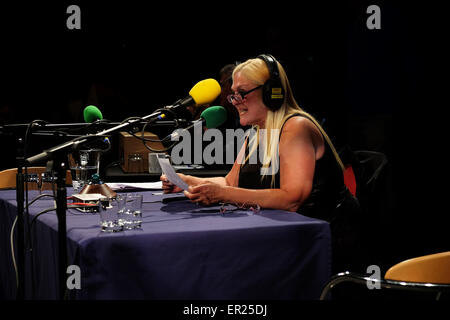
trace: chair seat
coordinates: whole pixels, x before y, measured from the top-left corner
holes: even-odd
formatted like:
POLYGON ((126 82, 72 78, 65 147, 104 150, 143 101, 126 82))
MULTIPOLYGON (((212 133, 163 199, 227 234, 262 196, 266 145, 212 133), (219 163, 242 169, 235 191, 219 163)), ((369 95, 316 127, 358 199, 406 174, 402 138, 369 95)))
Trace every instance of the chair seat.
POLYGON ((423 256, 403 261, 391 267, 385 274, 385 279, 391 280, 412 282, 427 283, 450 284, 450 251, 423 256))
POLYGON ((436 299, 440 298, 441 293, 446 293, 450 292, 450 251, 413 258, 403 261, 391 267, 386 273, 384 279, 378 279, 371 276, 373 275, 362 275, 350 272, 343 272, 333 276, 327 283, 322 290, 320 298, 322 300, 326 299, 330 290, 339 283, 347 282, 351 282, 367 286, 367 282, 376 284, 381 288, 403 290, 411 291, 432 292, 437 293, 436 299))

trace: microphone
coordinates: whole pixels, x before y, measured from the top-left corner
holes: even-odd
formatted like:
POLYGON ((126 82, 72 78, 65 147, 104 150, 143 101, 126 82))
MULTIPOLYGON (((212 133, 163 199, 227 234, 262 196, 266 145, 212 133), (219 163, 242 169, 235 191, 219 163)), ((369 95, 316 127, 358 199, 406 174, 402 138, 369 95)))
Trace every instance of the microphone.
POLYGON ((91 123, 98 120, 102 120, 103 118, 103 116, 101 112, 97 107, 93 105, 90 105, 86 107, 83 112, 84 120, 87 123, 91 123))
MULTIPOLYGON (((227 119, 227 113, 225 109, 221 106, 213 106, 206 109, 202 112, 199 120, 194 121, 194 123, 186 128, 183 129, 183 131, 186 131, 201 123, 202 125, 206 125, 207 129, 215 128, 219 126, 224 123, 227 119)), ((175 140, 180 136, 179 130, 169 135, 162 140, 170 139, 175 140)))
POLYGON ((190 91, 188 96, 184 98, 179 100, 173 105, 168 107, 168 109, 177 109, 181 107, 186 107, 192 105, 198 106, 208 104, 212 102, 219 96, 221 92, 221 88, 219 83, 214 79, 211 78, 200 81, 194 85, 190 91))
MULTIPOLYGON (((210 103, 217 98, 221 91, 220 83, 213 79, 206 79, 197 83, 189 92, 189 96, 176 102, 174 105, 167 107, 168 110, 187 106, 194 104, 197 105, 202 105, 210 103)), ((92 138, 98 138, 115 131, 137 121, 137 119, 126 123, 122 123, 115 127, 104 130, 94 135, 81 137, 46 150, 32 157, 27 158, 26 161, 29 165, 44 160, 51 158, 53 153, 61 152, 68 148, 76 149, 77 148, 92 138)), ((226 110, 221 107, 217 107, 214 110, 218 108, 222 108, 224 111, 212 111, 206 112, 209 108, 202 113, 202 122, 205 121, 207 126, 211 126, 216 122, 216 127, 226 121, 226 110), (223 119, 220 123, 213 120, 216 116, 209 116, 210 112, 217 114, 217 117, 223 119)), ((102 114, 98 108, 92 105, 85 107, 83 114, 85 122, 92 122, 103 118, 102 114)), ((155 113, 141 118, 143 120, 156 116, 161 119, 165 118, 165 114, 159 114, 155 113)))
MULTIPOLYGON (((46 160, 52 157, 52 154, 66 149, 71 147, 74 151, 89 140, 94 141, 93 138, 99 138, 99 135, 92 135, 88 136, 80 137, 80 139, 76 138, 47 150, 45 150, 39 154, 33 156, 26 159, 26 163, 30 165, 41 161, 46 160)), ((90 105, 84 109, 83 113, 84 119, 86 123, 91 123, 98 120, 102 120, 103 116, 100 110, 96 106, 90 105)), ((102 146, 106 143, 108 148, 101 151, 108 151, 111 147, 109 139, 106 137, 102 137, 101 146, 102 146)), ((93 146, 97 146, 99 150, 100 148, 98 142, 93 146)))

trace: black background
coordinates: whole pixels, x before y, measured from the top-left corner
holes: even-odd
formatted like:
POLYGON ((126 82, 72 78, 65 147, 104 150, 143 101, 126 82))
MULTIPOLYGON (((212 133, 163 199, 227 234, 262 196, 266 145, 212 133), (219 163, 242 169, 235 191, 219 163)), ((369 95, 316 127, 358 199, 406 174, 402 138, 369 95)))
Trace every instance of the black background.
MULTIPOLYGON (((393 234, 389 241, 395 262, 413 256, 449 249, 447 193, 446 115, 448 83, 446 44, 448 37, 443 8, 430 2, 414 3, 395 1, 209 2, 129 2, 116 3, 85 1, 65 1, 52 4, 36 2, 0 5, 1 66, 0 109, 1 123, 26 123, 37 118, 55 123, 83 121, 82 111, 89 103, 98 106, 106 119, 119 121, 131 116, 144 116, 185 96, 194 84, 205 78, 218 78, 219 69, 226 64, 245 60, 261 53, 271 53, 284 65, 296 98, 303 108, 321 120, 325 119, 324 127, 338 148, 348 145, 355 150, 365 149, 386 153, 392 167, 393 200, 392 207, 380 217, 373 217, 374 221, 388 217, 389 222, 378 232, 393 234), (81 30, 70 30, 66 27, 67 7, 75 3, 81 7, 81 30), (381 7, 381 30, 370 30, 366 27, 367 7, 375 3, 381 7)), ((2 145, 1 169, 14 166, 14 143, 9 137, 0 137, 2 145)), ((35 141, 29 152, 40 152, 48 142, 35 141)))

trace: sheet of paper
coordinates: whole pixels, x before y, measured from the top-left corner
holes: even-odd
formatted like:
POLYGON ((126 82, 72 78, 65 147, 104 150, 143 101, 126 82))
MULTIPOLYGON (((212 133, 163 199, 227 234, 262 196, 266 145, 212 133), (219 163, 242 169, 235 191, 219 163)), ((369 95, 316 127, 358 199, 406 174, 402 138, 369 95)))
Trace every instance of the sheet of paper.
POLYGON ((113 190, 118 190, 135 189, 139 189, 162 190, 162 181, 156 181, 158 182, 154 182, 134 183, 107 183, 108 186, 113 190))
POLYGON ((167 158, 159 157, 158 156, 158 160, 160 165, 163 172, 166 176, 169 181, 184 190, 188 190, 188 185, 177 175, 174 169, 167 158))

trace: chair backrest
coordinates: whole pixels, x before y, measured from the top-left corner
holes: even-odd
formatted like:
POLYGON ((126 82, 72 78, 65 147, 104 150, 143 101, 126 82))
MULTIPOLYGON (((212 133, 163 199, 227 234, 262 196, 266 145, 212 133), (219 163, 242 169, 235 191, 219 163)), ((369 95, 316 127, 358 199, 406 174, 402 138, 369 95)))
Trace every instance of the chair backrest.
MULTIPOLYGON (((5 169, 7 170, 0 171, 0 189, 16 188, 16 182, 17 168, 5 169)), ((46 167, 28 167, 27 170, 28 174, 37 174, 38 178, 42 180, 42 174, 46 172, 46 167)), ((38 190, 39 188, 38 183, 32 182, 28 182, 28 190, 38 190)), ((66 184, 72 184, 72 177, 70 171, 71 170, 67 170, 66 175, 66 184)), ((40 190, 46 190, 51 189, 51 183, 43 182, 40 190)))
POLYGON ((356 197, 356 190, 357 188, 356 179, 353 168, 351 165, 346 165, 344 171, 344 183, 352 195, 356 197))
POLYGON ((391 267, 385 274, 385 279, 390 280, 425 283, 450 284, 450 251, 413 258, 402 262, 401 262, 391 267))
POLYGON ((372 151, 360 150, 354 151, 348 146, 346 146, 339 151, 339 154, 345 166, 344 175, 344 182, 352 194, 356 195, 358 199, 367 198, 371 192, 373 192, 377 184, 377 180, 388 162, 387 158, 383 153, 372 151))
MULTIPOLYGON (((395 218, 394 205, 394 200, 392 186, 392 165, 385 154, 380 152, 367 150, 353 150, 347 145, 340 150, 339 154, 345 166, 344 177, 344 182, 349 190, 355 195, 359 202, 361 210, 361 217, 363 225, 370 225, 372 228, 365 229, 361 236, 360 243, 361 247, 364 247, 363 253, 357 257, 362 263, 361 267, 365 264, 367 265, 376 264, 385 268, 392 266, 392 255, 390 252, 392 245, 390 226, 395 218), (379 232, 379 230, 388 230, 386 233, 379 232)), ((356 270, 361 272, 364 270, 356 270)))
POLYGON ((362 192, 363 193, 372 192, 376 186, 376 182, 381 173, 386 166, 388 162, 387 158, 383 153, 372 151, 358 150, 354 152, 358 160, 358 165, 356 168, 357 172, 355 174, 357 181, 358 188, 357 193, 359 197, 363 196, 362 192))

